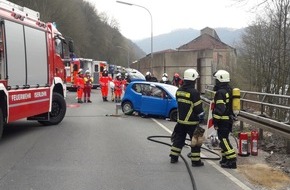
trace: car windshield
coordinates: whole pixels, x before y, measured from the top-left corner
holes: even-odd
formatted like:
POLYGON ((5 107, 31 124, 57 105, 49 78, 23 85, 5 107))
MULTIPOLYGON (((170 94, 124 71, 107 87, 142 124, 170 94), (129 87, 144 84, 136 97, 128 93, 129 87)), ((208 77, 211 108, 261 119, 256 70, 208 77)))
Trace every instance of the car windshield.
POLYGON ((163 85, 163 88, 167 90, 174 98, 175 96, 176 92, 178 88, 176 86, 170 85, 163 85))

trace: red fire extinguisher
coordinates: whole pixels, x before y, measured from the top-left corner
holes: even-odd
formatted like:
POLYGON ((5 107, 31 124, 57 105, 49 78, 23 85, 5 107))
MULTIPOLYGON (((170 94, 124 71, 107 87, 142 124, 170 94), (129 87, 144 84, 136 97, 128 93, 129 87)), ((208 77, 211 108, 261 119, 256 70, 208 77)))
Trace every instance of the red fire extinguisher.
POLYGON ((251 155, 256 156, 258 155, 258 132, 256 130, 252 130, 254 131, 251 131, 251 155))
POLYGON ((238 155, 241 156, 249 156, 249 152, 248 137, 248 133, 242 132, 240 133, 239 134, 239 151, 238 155))

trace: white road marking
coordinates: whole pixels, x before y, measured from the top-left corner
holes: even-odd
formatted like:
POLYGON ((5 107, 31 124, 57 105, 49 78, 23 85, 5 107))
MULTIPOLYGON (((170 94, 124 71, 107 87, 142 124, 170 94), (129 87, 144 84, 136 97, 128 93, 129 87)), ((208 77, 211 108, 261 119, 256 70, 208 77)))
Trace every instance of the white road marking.
MULTIPOLYGON (((219 166, 214 162, 209 160, 206 160, 207 164, 208 163, 216 169, 227 177, 233 182, 243 189, 244 190, 252 190, 252 189, 238 179, 228 172, 219 166)), ((172 131, 159 122, 155 119, 151 118, 153 121, 166 131, 170 134, 172 134, 172 131)), ((204 157, 204 156, 202 153, 201 155, 204 157)))

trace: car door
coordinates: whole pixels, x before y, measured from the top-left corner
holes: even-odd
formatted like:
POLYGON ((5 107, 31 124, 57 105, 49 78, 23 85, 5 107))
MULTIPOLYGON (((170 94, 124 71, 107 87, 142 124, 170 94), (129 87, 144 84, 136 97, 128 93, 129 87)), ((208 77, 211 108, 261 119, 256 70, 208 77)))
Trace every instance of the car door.
POLYGON ((151 84, 145 84, 143 90, 144 93, 142 93, 141 113, 148 115, 155 115, 166 116, 167 104, 168 99, 166 97, 165 99, 166 92, 161 88, 151 84))

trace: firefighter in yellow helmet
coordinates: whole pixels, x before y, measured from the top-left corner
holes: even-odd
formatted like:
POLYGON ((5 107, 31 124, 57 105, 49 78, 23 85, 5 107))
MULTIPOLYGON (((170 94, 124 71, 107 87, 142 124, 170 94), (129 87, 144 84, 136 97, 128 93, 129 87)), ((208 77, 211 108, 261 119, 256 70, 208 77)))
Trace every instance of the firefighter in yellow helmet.
POLYGON ((234 114, 232 108, 232 89, 229 84, 230 80, 230 75, 227 71, 223 70, 219 70, 213 74, 215 81, 214 91, 216 91, 214 98, 214 108, 212 112, 213 116, 213 120, 214 126, 217 131, 218 137, 220 144, 222 156, 222 160, 220 162, 221 167, 234 169, 237 168, 236 161, 236 154, 229 140, 229 134, 232 130, 233 118, 232 120, 234 114))
POLYGON ((199 128, 199 123, 203 120, 204 112, 202 105, 202 100, 201 102, 200 94, 195 88, 196 79, 200 77, 198 73, 195 69, 187 69, 184 73, 184 82, 183 86, 179 87, 176 93, 176 99, 178 103, 178 118, 177 123, 172 134, 171 139, 173 143, 171 149, 170 155, 171 159, 171 163, 175 163, 177 162, 182 150, 182 148, 185 144, 187 133, 191 139, 194 143, 191 147, 191 157, 192 167, 197 167, 205 165, 201 160, 200 155, 201 148, 203 135, 204 131, 200 126, 199 128))

